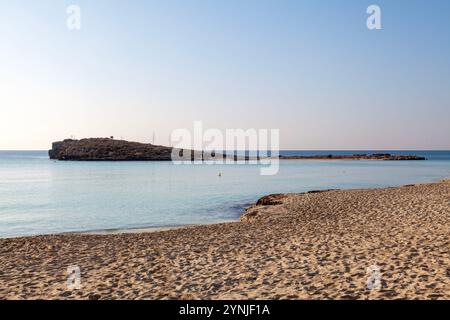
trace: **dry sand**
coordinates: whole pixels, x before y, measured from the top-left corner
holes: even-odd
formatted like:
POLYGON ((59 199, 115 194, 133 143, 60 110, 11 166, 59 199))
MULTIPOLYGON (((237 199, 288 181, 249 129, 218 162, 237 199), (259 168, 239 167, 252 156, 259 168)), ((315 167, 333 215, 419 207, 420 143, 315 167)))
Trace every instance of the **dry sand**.
POLYGON ((80 234, 32 237, 0 240, 0 299, 7 299, 169 299, 368 299, 450 299, 450 182, 444 182, 392 188, 336 191, 302 194, 292 194, 275 197, 277 205, 257 206, 250 209, 240 222, 184 228, 159 232, 100 235, 84 235, 80 234), (81 271, 81 289, 67 290, 67 266, 78 265, 81 271))

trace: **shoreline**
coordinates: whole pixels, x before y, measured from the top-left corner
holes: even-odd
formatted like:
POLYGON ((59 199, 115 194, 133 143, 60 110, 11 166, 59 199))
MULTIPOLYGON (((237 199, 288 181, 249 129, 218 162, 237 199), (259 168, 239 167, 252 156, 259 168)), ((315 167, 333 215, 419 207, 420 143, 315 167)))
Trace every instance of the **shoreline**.
POLYGON ((448 250, 450 243, 450 179, 441 179, 437 182, 381 188, 314 191, 307 193, 294 193, 265 196, 248 209, 239 222, 200 225, 148 232, 101 234, 66 234, 0 239, 0 299, 264 299, 450 299, 450 256, 448 250), (80 269, 81 285, 79 289, 67 288, 67 269, 74 266, 80 269), (368 288, 369 270, 380 270, 379 288, 368 288))
POLYGON ((239 222, 240 219, 227 221, 211 223, 207 224, 192 224, 172 226, 154 227, 141 227, 123 228, 103 229, 83 231, 69 231, 65 232, 51 233, 28 235, 22 235, 6 237, 0 237, 0 241, 2 240, 15 239, 21 239, 41 237, 65 236, 76 235, 96 236, 128 234, 153 233, 163 232, 167 231, 193 228, 203 226, 207 226, 216 225, 239 222))
MULTIPOLYGON (((245 208, 241 214, 237 219, 233 220, 203 224, 194 224, 154 227, 150 227, 144 226, 140 227, 122 228, 102 229, 82 231, 71 231, 41 234, 27 235, 22 235, 6 237, 0 237, 0 240, 5 239, 13 239, 38 237, 68 235, 95 235, 99 236, 106 235, 134 234, 147 233, 153 233, 169 231, 173 230, 195 228, 195 227, 217 225, 240 222, 245 216, 247 211, 253 208, 260 200, 271 196, 271 194, 267 194, 245 208)), ((322 193, 321 192, 336 190, 372 190, 414 186, 433 183, 446 183, 450 181, 450 177, 448 178, 442 178, 425 182, 421 182, 403 185, 405 184, 392 185, 381 187, 377 187, 344 189, 328 189, 310 190, 299 193, 295 192, 289 193, 280 193, 284 195, 295 194, 322 193)), ((331 161, 350 161, 352 160, 339 159, 334 160, 328 160, 331 161)), ((288 160, 299 160, 297 159, 285 159, 288 160)), ((321 160, 313 160, 317 162, 321 160)), ((306 159, 301 159, 304 160, 310 160, 306 159)))
MULTIPOLYGON (((240 217, 235 220, 205 224, 194 224, 175 226, 153 227, 122 228, 112 229, 105 229, 89 231, 80 231, 54 234, 52 235, 69 234, 94 235, 103 235, 126 234, 152 233, 183 229, 187 229, 202 226, 220 225, 224 224, 240 222, 245 216, 248 210, 250 210, 255 207, 259 200, 272 196, 269 194, 262 197, 246 208, 245 208, 240 217)), ((340 189, 334 189, 312 190, 300 193, 280 193, 284 195, 297 194, 318 193, 335 190, 365 190, 378 189, 391 188, 415 186, 424 184, 435 183, 445 183, 450 181, 450 177, 433 181, 402 185, 394 185, 378 188, 340 189)), ((43 235, 35 235, 39 237, 43 235)), ((285 160, 291 160, 290 158, 285 160)))

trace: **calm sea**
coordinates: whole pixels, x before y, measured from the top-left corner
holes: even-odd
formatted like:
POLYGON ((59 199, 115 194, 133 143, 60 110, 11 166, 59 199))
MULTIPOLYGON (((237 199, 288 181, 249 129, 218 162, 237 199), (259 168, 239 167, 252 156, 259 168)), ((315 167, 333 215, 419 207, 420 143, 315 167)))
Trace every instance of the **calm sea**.
MULTIPOLYGON (((258 165, 175 165, 169 162, 61 162, 49 160, 46 151, 0 151, 0 237, 5 237, 83 231, 174 226, 213 223, 238 219, 245 207, 262 196, 270 193, 295 192, 333 188, 350 188, 390 186, 435 180, 450 176, 450 151, 375 151, 384 153, 424 155, 429 161, 281 161, 279 173, 273 176, 261 176, 258 165)), ((282 155, 339 154, 372 153, 372 151, 282 151, 282 155)))

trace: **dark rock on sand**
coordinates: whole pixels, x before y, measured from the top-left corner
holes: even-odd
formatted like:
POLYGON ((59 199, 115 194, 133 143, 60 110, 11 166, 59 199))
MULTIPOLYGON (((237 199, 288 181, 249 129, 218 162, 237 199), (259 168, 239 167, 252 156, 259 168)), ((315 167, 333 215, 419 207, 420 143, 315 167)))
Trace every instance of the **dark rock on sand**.
POLYGON ((284 194, 274 194, 266 196, 265 196, 259 199, 256 204, 258 206, 265 206, 278 205, 283 203, 282 199, 283 199, 287 196, 284 194))

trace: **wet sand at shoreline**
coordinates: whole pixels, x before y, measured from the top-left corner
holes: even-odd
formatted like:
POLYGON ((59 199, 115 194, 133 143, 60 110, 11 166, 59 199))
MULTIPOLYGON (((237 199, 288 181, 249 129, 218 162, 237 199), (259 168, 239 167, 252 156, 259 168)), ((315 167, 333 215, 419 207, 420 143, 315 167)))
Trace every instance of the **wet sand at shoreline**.
POLYGON ((239 222, 171 229, 166 231, 110 234, 70 234, 7 239, 0 239, 0 299, 428 299, 450 299, 450 181, 435 183, 376 189, 338 190, 300 194, 287 194, 274 197, 249 209, 239 222), (81 273, 81 288, 71 290, 67 284, 69 266, 79 266, 81 273))

